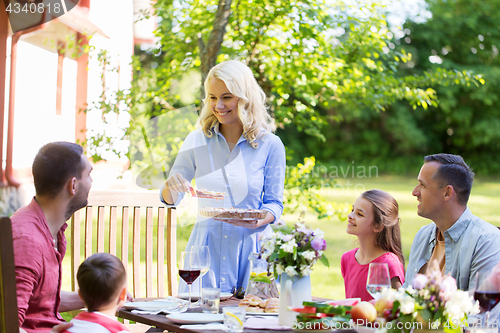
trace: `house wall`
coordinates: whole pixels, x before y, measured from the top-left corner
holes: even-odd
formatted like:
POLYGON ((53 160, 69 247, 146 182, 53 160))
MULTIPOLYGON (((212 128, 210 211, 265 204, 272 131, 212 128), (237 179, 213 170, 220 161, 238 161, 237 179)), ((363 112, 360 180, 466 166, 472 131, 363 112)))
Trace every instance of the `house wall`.
POLYGON ((74 141, 76 83, 76 61, 68 58, 64 58, 63 65, 62 103, 61 114, 56 115, 57 76, 58 54, 20 40, 18 44, 18 61, 16 89, 16 108, 14 130, 13 167, 18 177, 22 178, 29 175, 23 174, 26 169, 30 169, 34 157, 41 146, 48 142, 55 141, 74 141))
MULTIPOLYGON (((26 205, 34 194, 31 171, 32 162, 39 148, 48 142, 63 140, 75 142, 75 131, 77 106, 76 102, 77 88, 77 63, 73 50, 68 49, 63 60, 62 91, 62 106, 60 115, 56 114, 58 53, 57 46, 59 42, 76 41, 76 32, 60 22, 52 21, 44 30, 22 37, 18 44, 16 95, 15 102, 13 157, 13 176, 21 185, 18 190, 12 189, 0 192, 0 212, 5 211, 2 207, 2 202, 9 203, 14 198, 22 205, 26 205)), ((118 89, 126 89, 130 87, 132 76, 131 58, 133 54, 134 36, 134 11, 133 0, 90 0, 89 20, 102 30, 107 37, 96 34, 91 38, 89 43, 93 49, 89 55, 87 104, 91 106, 100 99, 103 89, 102 77, 103 70, 96 58, 100 51, 107 50, 110 57, 110 65, 104 73, 105 81, 105 88, 109 93, 118 89)), ((117 117, 107 117, 111 124, 107 126, 103 125, 101 111, 94 109, 86 114, 87 137, 93 133, 105 131, 109 134, 120 135, 129 120, 128 113, 123 112, 117 117)), ((103 166, 95 165, 93 175, 95 188, 110 188, 117 178, 127 167, 127 161, 108 154, 107 158, 111 159, 113 163, 103 166)), ((8 93, 8 72, 5 91, 8 93)), ((122 147, 124 151, 128 143, 124 142, 122 147)), ((7 58, 11 52, 7 49, 7 58)))

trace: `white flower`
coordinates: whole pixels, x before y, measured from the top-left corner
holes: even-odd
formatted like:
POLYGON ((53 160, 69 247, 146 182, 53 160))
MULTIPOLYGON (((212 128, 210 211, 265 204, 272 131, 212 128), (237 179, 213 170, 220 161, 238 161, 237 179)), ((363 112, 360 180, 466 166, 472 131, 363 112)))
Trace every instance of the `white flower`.
POLYGON ((465 317, 465 314, 459 303, 450 301, 446 303, 445 307, 444 314, 451 322, 455 322, 460 321, 465 317))
POLYGON ((302 265, 300 268, 301 274, 302 276, 306 276, 310 275, 311 271, 311 267, 308 265, 302 265))
POLYGON ((278 275, 280 275, 284 272, 284 268, 281 264, 277 264, 276 267, 276 271, 278 275))
POLYGON ((272 252, 270 253, 274 252, 275 248, 275 242, 271 241, 266 241, 262 246, 266 252, 272 252))
POLYGON ((301 253, 301 255, 307 260, 311 260, 315 259, 316 255, 314 251, 308 250, 301 253))
POLYGON ((421 289, 419 290, 418 291, 418 295, 424 299, 429 299, 431 295, 430 296, 430 291, 427 289, 421 289))
POLYGON ((285 273, 289 276, 291 277, 297 275, 297 273, 294 267, 290 266, 289 266, 285 269, 285 273))
POLYGON ((451 320, 462 320, 466 314, 475 314, 479 313, 479 306, 477 301, 474 301, 473 297, 466 292, 460 290, 456 290, 453 294, 448 302, 446 302, 445 307, 444 314, 451 320))
POLYGON ((318 228, 314 230, 314 235, 315 237, 324 238, 324 232, 322 231, 318 228))
POLYGON ((285 252, 292 253, 294 252, 294 248, 298 247, 297 246, 295 239, 291 239, 291 240, 282 245, 281 249, 285 252))
POLYGON ((261 253, 261 258, 265 260, 267 260, 270 256, 272 252, 264 251, 266 252, 261 253))
POLYGON ((406 314, 412 314, 415 310, 415 306, 414 299, 410 297, 405 297, 400 304, 400 309, 401 313, 406 314))
POLYGON ((417 291, 410 285, 409 284, 408 288, 404 289, 402 286, 399 290, 399 291, 404 293, 405 291, 412 295, 415 295, 417 291))
POLYGON ((399 292, 396 290, 391 288, 387 288, 381 295, 380 298, 382 298, 392 301, 398 300, 398 298, 399 292))
POLYGON ((285 242, 289 242, 293 237, 293 235, 287 234, 289 235, 285 235, 283 238, 284 243, 285 242))

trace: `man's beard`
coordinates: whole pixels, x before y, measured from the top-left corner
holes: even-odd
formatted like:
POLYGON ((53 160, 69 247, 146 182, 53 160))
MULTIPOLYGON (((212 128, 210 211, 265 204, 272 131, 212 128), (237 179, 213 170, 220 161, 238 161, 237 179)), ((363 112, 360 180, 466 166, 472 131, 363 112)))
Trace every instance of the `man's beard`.
POLYGON ((74 196, 68 205, 68 208, 66 212, 66 220, 68 220, 73 214, 73 213, 86 206, 87 206, 88 202, 88 191, 81 190, 74 196))

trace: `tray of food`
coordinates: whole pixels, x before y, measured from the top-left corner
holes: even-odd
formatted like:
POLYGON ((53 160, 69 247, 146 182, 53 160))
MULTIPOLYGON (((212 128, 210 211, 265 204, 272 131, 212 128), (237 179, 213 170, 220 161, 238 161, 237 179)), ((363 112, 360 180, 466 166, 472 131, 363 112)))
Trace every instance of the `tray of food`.
POLYGON ((261 219, 265 218, 267 214, 266 210, 249 209, 235 208, 222 208, 206 207, 199 210, 200 215, 204 217, 230 221, 231 220, 245 220, 252 221, 261 219))
POLYGON ((239 302, 239 307, 246 307, 246 315, 278 315, 279 311, 279 298, 273 298, 263 299, 257 296, 253 295, 248 295, 239 302))

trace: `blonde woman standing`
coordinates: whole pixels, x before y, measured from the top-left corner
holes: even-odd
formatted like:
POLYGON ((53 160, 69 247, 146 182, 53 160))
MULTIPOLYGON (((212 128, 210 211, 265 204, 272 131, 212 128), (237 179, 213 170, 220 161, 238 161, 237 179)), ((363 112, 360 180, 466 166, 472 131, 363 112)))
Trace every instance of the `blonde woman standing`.
MULTIPOLYGON (((269 115, 265 106, 265 94, 257 82, 250 68, 238 61, 227 61, 217 65, 210 70, 205 81, 205 99, 197 124, 198 129, 188 135, 172 168, 169 177, 161 190, 162 199, 168 207, 177 205, 189 188, 190 180, 195 179, 197 188, 226 193, 223 201, 199 198, 198 208, 213 207, 256 209, 268 210, 265 219, 250 221, 238 221, 226 222, 198 216, 186 249, 196 246, 208 245, 211 254, 210 279, 203 279, 203 285, 220 287, 222 292, 230 292, 233 287, 241 287, 246 288, 250 272, 248 257, 250 253, 259 251, 260 247, 258 243, 261 234, 269 231, 269 224, 280 218, 283 208, 283 197, 285 170, 285 149, 280 139, 272 133, 275 129, 274 119, 269 115)), ((184 290, 185 286, 181 280, 180 291, 184 290)))

